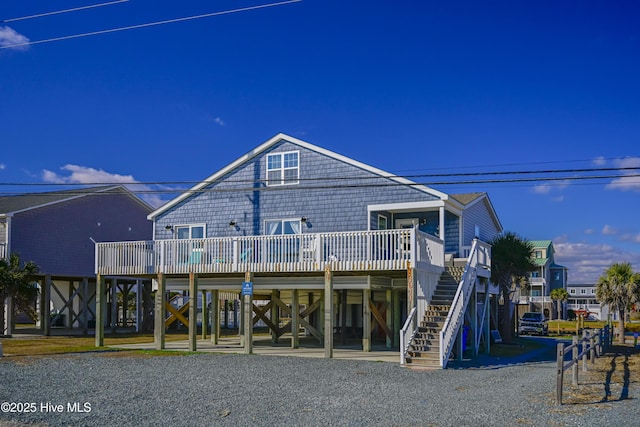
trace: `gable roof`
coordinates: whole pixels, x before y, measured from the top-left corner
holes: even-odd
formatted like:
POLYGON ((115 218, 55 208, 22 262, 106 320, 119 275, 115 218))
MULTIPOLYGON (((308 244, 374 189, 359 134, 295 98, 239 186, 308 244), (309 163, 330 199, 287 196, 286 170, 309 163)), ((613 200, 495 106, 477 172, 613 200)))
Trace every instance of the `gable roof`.
POLYGON ((111 192, 117 190, 128 195, 151 212, 151 206, 121 185, 110 185, 108 186, 77 188, 75 189, 50 192, 30 193, 0 197, 0 216, 10 216, 14 214, 78 198, 99 193, 111 192))
POLYGON ((531 240, 529 241, 534 249, 537 248, 541 248, 545 249, 550 248, 548 247, 552 245, 552 240, 531 240))
POLYGON ((220 178, 229 172, 269 149, 282 141, 285 141, 349 164, 364 170, 404 185, 409 185, 418 190, 442 199, 446 200, 450 197, 446 194, 423 185, 419 185, 409 179, 403 178, 358 161, 285 134, 279 133, 262 144, 221 169, 198 184, 160 207, 148 215, 148 219, 152 219, 193 195, 220 178))
POLYGON ((453 194, 449 195, 451 199, 453 199, 457 201, 464 206, 465 209, 480 202, 484 201, 487 208, 489 212, 495 223, 498 230, 503 230, 502 225, 488 196, 487 192, 475 192, 473 193, 469 193, 453 194))

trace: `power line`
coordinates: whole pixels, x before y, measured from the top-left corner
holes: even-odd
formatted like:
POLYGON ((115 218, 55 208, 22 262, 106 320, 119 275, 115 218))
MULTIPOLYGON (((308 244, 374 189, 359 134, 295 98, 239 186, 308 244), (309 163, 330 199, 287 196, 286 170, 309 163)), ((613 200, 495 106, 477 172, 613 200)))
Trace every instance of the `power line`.
POLYGON ((43 17, 60 14, 72 12, 94 8, 117 4, 130 1, 128 0, 117 0, 104 3, 97 4, 79 7, 68 9, 56 11, 42 13, 28 16, 20 17, 16 18, 6 19, 0 22, 7 23, 17 21, 30 19, 43 17))
MULTIPOLYGON (((246 187, 229 187, 225 188, 213 187, 208 187, 197 189, 142 189, 138 190, 129 188, 135 194, 164 194, 187 193, 193 194, 266 191, 298 190, 314 190, 368 188, 411 187, 427 186, 427 187, 451 185, 467 185, 511 183, 557 182, 562 181, 579 181, 605 179, 630 178, 640 178, 640 173, 636 174, 618 175, 598 175, 566 177, 542 177, 498 179, 453 181, 411 182, 406 183, 394 182, 376 183, 330 184, 326 185, 264 186, 262 181, 253 182, 256 186, 246 187)), ((153 185, 152 183, 114 183, 110 185, 141 186, 153 185)), ((47 184, 60 186, 65 185, 83 186, 96 185, 108 185, 104 183, 64 184, 47 184)), ((2 192, 1 194, 10 195, 25 194, 20 193, 2 192)), ((65 194, 76 194, 71 190, 67 190, 65 194)), ((78 190, 78 194, 88 194, 78 190)), ((636 183, 640 185, 640 179, 636 183)), ((108 193, 97 193, 107 195, 108 193)), ((377 177, 383 180, 384 177, 377 177)))
POLYGON ((204 18, 248 11, 285 5, 302 1, 303 0, 289 0, 285 1, 246 7, 203 14, 148 23, 110 29, 91 32, 40 40, 2 46, 0 46, 0 50, 14 48, 23 47, 32 45, 72 39, 92 36, 123 31, 142 28, 162 25, 204 18))
MULTIPOLYGON (((298 178, 297 181, 304 182, 335 181, 362 181, 384 179, 402 179, 435 178, 470 177, 543 174, 569 174, 601 172, 619 172, 640 170, 640 166, 634 167, 589 168, 571 169, 554 169, 510 171, 468 172, 429 174, 395 175, 394 174, 369 176, 328 176, 313 178, 298 178)), ((116 185, 121 184, 134 185, 192 185, 202 183, 203 179, 198 181, 174 181, 124 182, 120 181, 114 182, 66 183, 40 183, 0 182, 0 186, 58 186, 62 185, 71 186, 94 185, 116 185)), ((575 177, 561 177, 557 178, 539 177, 529 179, 534 181, 554 180, 597 179, 624 178, 636 175, 625 174, 618 175, 575 177)), ((249 184, 266 182, 268 180, 240 179, 226 179, 224 183, 241 183, 249 184)), ((439 185, 460 183, 488 183, 494 181, 499 182, 499 180, 482 180, 478 181, 434 182, 429 185, 439 185)), ((513 179, 501 180, 503 182, 525 182, 525 179, 513 179)))

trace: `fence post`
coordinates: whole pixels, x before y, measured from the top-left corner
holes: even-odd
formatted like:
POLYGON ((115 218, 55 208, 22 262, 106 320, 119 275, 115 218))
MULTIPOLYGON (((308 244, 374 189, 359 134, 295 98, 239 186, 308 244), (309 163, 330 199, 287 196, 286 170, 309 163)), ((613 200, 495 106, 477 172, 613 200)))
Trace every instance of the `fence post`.
POLYGON ((596 357, 600 357, 602 355, 601 338, 601 330, 599 330, 599 331, 595 336, 595 345, 596 357))
POLYGON ((587 371, 587 367, 588 347, 587 348, 588 343, 587 332, 583 330, 583 336, 581 340, 582 352, 582 371, 585 372, 587 371))
POLYGON ((572 369, 572 384, 577 387, 578 383, 578 365, 579 357, 578 336, 574 336, 572 339, 572 362, 573 360, 572 369))
POLYGON ((562 405, 563 378, 564 368, 564 343, 561 342, 557 344, 557 367, 556 390, 556 405, 562 405))
POLYGON ((596 353, 595 340, 595 339, 593 334, 590 334, 590 345, 591 359, 591 363, 594 364, 595 364, 596 353))

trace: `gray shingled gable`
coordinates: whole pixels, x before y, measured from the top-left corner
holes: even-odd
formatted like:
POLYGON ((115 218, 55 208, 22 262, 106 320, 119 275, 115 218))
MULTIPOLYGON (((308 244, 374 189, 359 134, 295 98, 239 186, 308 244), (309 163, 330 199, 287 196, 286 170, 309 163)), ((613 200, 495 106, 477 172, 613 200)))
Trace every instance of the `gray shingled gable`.
POLYGON ((241 166, 250 162, 259 155, 263 155, 281 144, 293 144, 317 153, 367 172, 389 180, 401 185, 406 185, 433 198, 447 199, 446 194, 410 180, 387 172, 323 148, 284 134, 280 133, 210 176, 203 181, 157 209, 148 216, 149 219, 153 219, 179 204, 184 202, 200 192, 212 184, 222 179, 241 166))

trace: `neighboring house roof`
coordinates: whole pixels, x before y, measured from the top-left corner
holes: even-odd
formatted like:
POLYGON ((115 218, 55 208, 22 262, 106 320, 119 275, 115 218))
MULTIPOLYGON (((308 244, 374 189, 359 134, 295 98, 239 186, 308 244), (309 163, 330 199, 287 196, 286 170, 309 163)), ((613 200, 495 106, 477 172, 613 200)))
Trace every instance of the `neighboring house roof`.
POLYGON ((486 193, 482 192, 476 192, 474 193, 451 194, 450 197, 451 197, 459 201, 461 204, 466 205, 472 204, 472 202, 476 202, 486 195, 486 193))
POLYGON ((552 245, 552 241, 550 240, 531 240, 529 241, 534 249, 537 248, 543 248, 545 249, 552 245))
POLYGON ((450 198, 456 200, 466 208, 467 208, 477 203, 484 201, 487 207, 495 222, 498 229, 502 231, 502 226, 500 222, 493 206, 486 192, 476 192, 472 193, 468 193, 454 194, 449 195, 450 198))
POLYGON ((94 194, 117 190, 126 193, 149 210, 153 209, 148 204, 127 189, 121 185, 111 185, 107 186, 79 188, 68 190, 50 192, 32 193, 0 197, 0 216, 10 216, 17 213, 22 212, 81 197, 94 194))
POLYGON ((157 209, 147 217, 152 219, 193 195, 196 194, 205 187, 216 181, 232 170, 247 162, 253 158, 269 149, 273 146, 283 141, 298 145, 302 147, 341 161, 401 184, 411 185, 411 187, 444 200, 449 200, 451 196, 426 186, 417 184, 413 181, 382 170, 304 141, 282 133, 279 133, 262 144, 207 178, 203 181, 157 209))
POLYGON ((560 265, 556 263, 552 263, 550 266, 550 268, 567 269, 567 267, 560 265))
POLYGON ((534 258, 533 261, 534 265, 541 267, 545 265, 547 263, 548 259, 549 258, 534 258))

